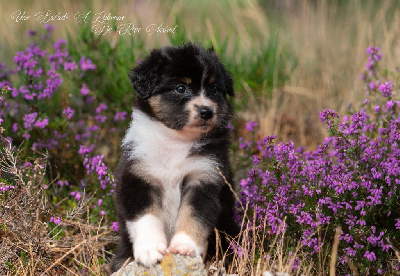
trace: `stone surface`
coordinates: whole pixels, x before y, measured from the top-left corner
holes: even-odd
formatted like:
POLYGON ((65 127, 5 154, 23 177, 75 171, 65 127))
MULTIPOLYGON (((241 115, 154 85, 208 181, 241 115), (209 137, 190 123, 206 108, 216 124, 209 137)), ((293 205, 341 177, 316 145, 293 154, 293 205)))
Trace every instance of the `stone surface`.
POLYGON ((171 254, 167 253, 164 257, 160 264, 150 267, 146 267, 137 263, 134 261, 130 263, 125 267, 114 273, 110 276, 121 276, 144 275, 161 275, 159 276, 186 275, 203 276, 207 275, 206 269, 204 265, 203 261, 201 257, 192 258, 188 256, 176 255, 171 254))

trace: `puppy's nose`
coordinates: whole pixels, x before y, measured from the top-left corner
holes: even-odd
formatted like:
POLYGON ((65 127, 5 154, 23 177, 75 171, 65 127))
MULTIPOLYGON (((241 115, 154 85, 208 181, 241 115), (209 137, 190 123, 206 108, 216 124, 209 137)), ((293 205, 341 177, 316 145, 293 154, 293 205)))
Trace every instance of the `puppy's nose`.
POLYGON ((212 118, 213 116, 213 109, 211 107, 207 106, 200 106, 198 110, 200 117, 204 120, 208 120, 212 118))

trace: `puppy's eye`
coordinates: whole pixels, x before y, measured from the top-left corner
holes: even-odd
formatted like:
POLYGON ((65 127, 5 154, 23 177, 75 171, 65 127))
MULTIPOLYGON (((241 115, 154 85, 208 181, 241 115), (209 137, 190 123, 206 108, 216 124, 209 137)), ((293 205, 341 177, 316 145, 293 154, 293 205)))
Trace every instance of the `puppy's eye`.
POLYGON ((186 86, 184 85, 180 85, 176 87, 175 90, 177 92, 181 94, 185 93, 186 91, 186 86))
POLYGON ((212 84, 212 90, 211 90, 213 94, 215 94, 219 92, 218 86, 214 84, 213 86, 212 84))

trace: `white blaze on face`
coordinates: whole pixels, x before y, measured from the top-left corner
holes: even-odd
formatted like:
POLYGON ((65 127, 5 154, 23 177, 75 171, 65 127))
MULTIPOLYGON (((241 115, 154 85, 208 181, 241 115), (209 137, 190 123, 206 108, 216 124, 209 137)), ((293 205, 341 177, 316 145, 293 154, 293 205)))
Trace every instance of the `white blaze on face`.
POLYGON ((205 96, 205 92, 206 91, 202 90, 199 96, 188 102, 186 109, 190 112, 188 124, 183 128, 191 129, 200 133, 204 133, 208 132, 216 125, 217 121, 217 114, 218 108, 217 104, 209 99, 205 96), (208 107, 212 109, 214 114, 212 118, 206 121, 201 118, 199 114, 199 107, 208 107))

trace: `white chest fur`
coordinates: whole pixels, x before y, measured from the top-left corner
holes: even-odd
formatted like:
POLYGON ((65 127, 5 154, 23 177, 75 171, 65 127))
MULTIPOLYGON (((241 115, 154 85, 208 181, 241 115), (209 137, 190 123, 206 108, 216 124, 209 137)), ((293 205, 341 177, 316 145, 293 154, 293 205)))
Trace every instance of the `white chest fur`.
POLYGON ((161 123, 151 119, 146 115, 139 111, 134 111, 132 122, 123 140, 123 146, 133 143, 130 159, 139 159, 144 170, 154 178, 156 178, 161 181, 163 185, 172 186, 179 184, 185 175, 191 171, 209 169, 206 165, 212 163, 210 159, 201 159, 189 156, 191 150, 199 146, 195 141, 185 140, 181 138, 178 131, 170 129, 161 123))
MULTIPOLYGON (((190 156, 191 151, 200 145, 195 141, 185 140, 179 132, 174 130, 170 129, 161 123, 153 120, 143 113, 139 111, 135 110, 133 114, 133 120, 122 142, 123 146, 133 145, 130 158, 140 160, 141 171, 143 171, 153 179, 158 179, 157 183, 150 183, 156 185, 161 185, 163 192, 163 219, 170 233, 173 231, 181 199, 181 191, 180 186, 185 176, 193 173, 197 176, 205 176, 210 177, 215 174, 216 168, 216 162, 211 158, 190 156)), ((190 185, 196 185, 200 183, 194 180, 190 185)))

